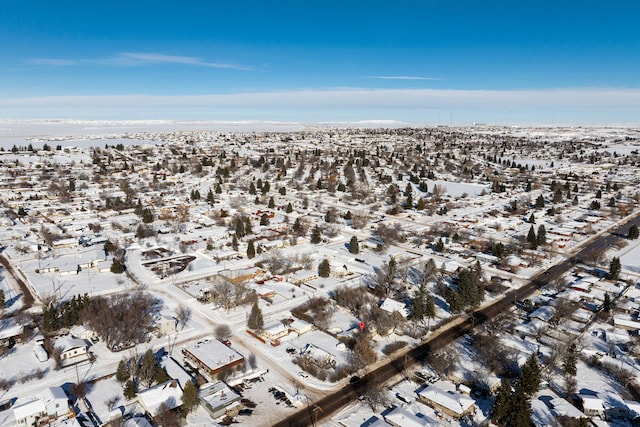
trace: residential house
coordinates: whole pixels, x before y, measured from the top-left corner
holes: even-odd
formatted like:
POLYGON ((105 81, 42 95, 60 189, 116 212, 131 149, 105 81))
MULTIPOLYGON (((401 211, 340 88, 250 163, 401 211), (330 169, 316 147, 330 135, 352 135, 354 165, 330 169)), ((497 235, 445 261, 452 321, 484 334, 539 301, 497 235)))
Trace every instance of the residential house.
POLYGON ((55 341, 54 347, 59 348, 60 350, 60 355, 63 365, 67 366, 71 364, 78 363, 89 359, 88 344, 85 340, 68 336, 58 337, 55 341))
POLYGON ((20 336, 21 337, 24 330, 23 325, 18 324, 13 317, 11 317, 6 319, 0 320, 0 346, 9 346, 13 342, 21 342, 20 336))
POLYGON ((215 419, 226 415, 231 416, 237 415, 239 409, 241 396, 234 391, 221 381, 217 381, 212 383, 208 383, 202 386, 199 392, 199 395, 201 406, 215 419))
POLYGON ((72 416, 74 414, 73 410, 69 405, 68 399, 64 391, 61 387, 47 387, 36 398, 13 407, 13 411, 17 426, 33 426, 39 423, 48 422, 59 418, 72 416))
POLYGON ((391 314, 398 313, 401 317, 406 319, 410 315, 406 307, 405 303, 400 302, 390 298, 385 298, 380 306, 381 309, 391 314))
POLYGON ((13 411, 17 426, 21 427, 24 426, 36 426, 39 420, 46 416, 46 408, 44 402, 38 399, 13 406, 13 411))
POLYGON ((591 417, 595 416, 602 417, 605 411, 604 407, 604 403, 602 399, 598 397, 589 395, 579 395, 583 408, 584 414, 591 417))
POLYGON ((164 314, 157 316, 155 326, 157 331, 160 336, 164 336, 172 334, 177 332, 177 321, 175 317, 164 314))
POLYGON ((452 382, 444 381, 439 381, 429 385, 418 393, 419 400, 435 409, 440 411, 447 415, 456 419, 459 419, 474 412, 476 408, 474 400, 456 390, 456 386, 452 382))
POLYGON ((181 406, 182 404, 182 397, 183 391, 177 380, 170 380, 140 392, 137 397, 138 401, 147 414, 154 417, 160 414, 164 411, 172 410, 181 406))
POLYGON ((427 417, 419 417, 401 407, 395 406, 389 411, 383 414, 385 421, 390 425, 396 427, 418 427, 433 426, 437 425, 435 421, 427 417))

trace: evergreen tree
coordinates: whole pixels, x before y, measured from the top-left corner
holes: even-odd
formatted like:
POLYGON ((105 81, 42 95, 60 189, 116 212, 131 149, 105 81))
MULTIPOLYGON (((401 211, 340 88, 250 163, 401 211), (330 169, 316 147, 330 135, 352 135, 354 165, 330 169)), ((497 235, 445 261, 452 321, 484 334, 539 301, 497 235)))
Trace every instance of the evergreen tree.
POLYGON ((476 307, 480 305, 484 298, 484 289, 480 281, 480 272, 475 269, 468 268, 460 272, 458 279, 458 291, 463 308, 469 306, 476 307))
POLYGON ((411 318, 417 321, 421 321, 427 318, 431 319, 431 318, 435 317, 435 305, 433 299, 429 293, 424 282, 420 284, 420 285, 412 301, 412 305, 411 318))
POLYGON ((166 382, 170 380, 171 379, 167 373, 161 366, 157 365, 156 366, 156 370, 154 375, 154 379, 153 381, 157 384, 161 384, 166 382))
POLYGON ((0 310, 4 310, 6 307, 6 303, 4 290, 2 289, 0 289, 0 310))
POLYGON ((252 233, 252 228, 251 221, 249 217, 244 217, 244 219, 245 235, 253 234, 252 233))
POLYGON ((130 375, 129 369, 128 368, 124 359, 123 359, 119 362, 118 367, 116 373, 116 380, 122 384, 129 379, 130 375))
POLYGON ((289 202, 287 205, 286 209, 286 213, 291 213, 293 212, 293 208, 291 203, 289 202))
POLYGON ((198 390, 192 381, 187 381, 184 387, 182 398, 183 403, 182 407, 183 411, 187 414, 191 413, 195 409, 196 409, 199 403, 198 390))
POLYGON ((249 194, 252 195, 256 195, 257 193, 255 185, 254 186, 253 181, 250 185, 249 190, 249 194))
POLYGON ((115 274, 120 274, 124 272, 124 267, 122 263, 117 259, 114 259, 112 264, 110 268, 110 271, 115 274))
POLYGON ((241 217, 236 220, 235 231, 235 235, 237 238, 241 238, 245 236, 246 235, 245 224, 241 217))
POLYGON ((275 208, 275 202, 273 197, 270 197, 269 201, 268 202, 268 208, 272 209, 275 208))
POLYGON ((459 313, 465 308, 460 297, 459 293, 451 289, 447 289, 445 295, 445 299, 449 306, 449 310, 453 313, 459 313))
POLYGON ((510 414, 511 408, 512 387, 507 379, 503 379, 497 391, 491 412, 491 419, 500 424, 505 424, 510 414))
POLYGON ((222 193, 222 189, 220 183, 217 183, 217 184, 215 188, 215 192, 216 194, 220 194, 222 193))
POLYGON ((260 225, 263 226, 268 226, 270 222, 267 214, 262 214, 260 218, 260 225))
POLYGON ((213 205, 215 202, 214 194, 212 190, 210 189, 208 190, 206 201, 211 205, 213 205))
POLYGON ((537 246, 541 246, 546 244, 546 229, 543 223, 538 227, 537 240, 537 246))
POLYGON ((541 369, 538 363, 536 355, 532 353, 527 361, 523 366, 521 375, 516 385, 516 393, 520 389, 527 398, 529 397, 538 391, 541 378, 541 369))
POLYGON ((611 300, 608 292, 605 292, 604 297, 603 306, 602 304, 602 309, 605 313, 609 313, 611 310, 611 300))
POLYGON ((538 209, 543 208, 545 204, 544 197, 541 195, 539 195, 535 203, 535 208, 538 209))
POLYGON ((236 251, 238 250, 238 240, 235 234, 234 234, 232 238, 232 245, 231 243, 232 248, 236 251))
POLYGON ((417 206, 417 210, 422 210, 426 209, 426 203, 422 197, 421 196, 418 200, 417 206))
POLYGON ((577 373, 577 358, 578 354, 577 349, 575 343, 571 343, 566 352, 563 362, 563 368, 566 375, 574 377, 577 373))
POLYGON ((136 395, 136 387, 134 382, 130 379, 125 383, 124 387, 123 392, 124 397, 128 400, 132 400, 136 395))
POLYGON ((629 229, 628 234, 628 238, 632 240, 638 239, 638 238, 640 235, 639 229, 637 225, 633 224, 629 229))
POLYGON ((261 331, 264 325, 264 321, 262 312, 257 302, 256 301, 253 305, 247 321, 247 328, 257 331, 261 331))
POLYGON ((528 222, 532 224, 535 224, 535 218, 534 213, 531 213, 530 218, 529 216, 528 222))
POLYGON ((359 242, 357 237, 356 236, 352 236, 349 243, 349 252, 352 254, 358 254, 360 251, 359 246, 359 242))
POLYGON ((325 215, 325 222, 329 223, 333 222, 333 214, 331 209, 328 209, 325 215))
POLYGON ((154 218, 152 210, 149 208, 145 208, 142 212, 142 222, 146 224, 150 223, 154 221, 154 218))
POLYGON ((538 243, 538 242, 533 225, 532 225, 529 230, 527 237, 527 241, 529 244, 531 249, 537 249, 538 243))
POLYGON ((250 259, 254 258, 256 253, 253 240, 249 241, 247 249, 247 257, 250 259))
POLYGON ((406 198, 405 205, 406 208, 409 209, 413 209, 413 198, 411 193, 409 193, 406 198))
POLYGON ((330 276, 330 265, 329 261, 325 258, 321 263, 319 267, 318 273, 320 277, 326 278, 330 276))
POLYGON ((304 229, 301 222, 299 216, 294 222, 292 229, 292 230, 295 234, 299 236, 303 234, 304 230, 304 229))
POLYGON ((511 399, 511 408, 507 425, 510 427, 530 427, 532 424, 531 418, 532 414, 531 406, 529 398, 523 393, 516 390, 511 399))
POLYGON ((445 248, 444 242, 443 242, 442 238, 439 238, 435 245, 435 251, 438 252, 443 252, 445 248))
POLYGON ((610 262, 608 276, 610 280, 618 280, 620 272, 621 272, 621 263, 619 258, 614 256, 610 262))
POLYGON ((310 242, 314 244, 317 244, 321 242, 322 241, 322 237, 320 228, 316 225, 313 229, 312 232, 310 242))

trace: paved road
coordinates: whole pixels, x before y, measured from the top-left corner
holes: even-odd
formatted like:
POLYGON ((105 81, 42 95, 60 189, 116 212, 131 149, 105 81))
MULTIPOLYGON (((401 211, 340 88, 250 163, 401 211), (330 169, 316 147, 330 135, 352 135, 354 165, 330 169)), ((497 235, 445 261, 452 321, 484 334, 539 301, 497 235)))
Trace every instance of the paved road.
POLYGON ((531 295, 549 282, 559 278, 576 264, 594 258, 594 254, 601 254, 607 249, 619 238, 626 235, 629 228, 633 224, 640 226, 640 213, 625 223, 606 232, 585 245, 575 254, 548 269, 534 276, 528 283, 517 289, 510 291, 490 305, 484 306, 462 321, 452 325, 445 326, 446 329, 428 339, 422 344, 395 358, 364 376, 354 384, 350 384, 306 408, 274 425, 278 427, 293 427, 315 425, 321 420, 331 415, 351 402, 357 399, 370 384, 378 384, 383 383, 412 365, 416 363, 422 363, 429 354, 438 350, 470 331, 475 327, 511 308, 515 301, 521 300, 531 295))

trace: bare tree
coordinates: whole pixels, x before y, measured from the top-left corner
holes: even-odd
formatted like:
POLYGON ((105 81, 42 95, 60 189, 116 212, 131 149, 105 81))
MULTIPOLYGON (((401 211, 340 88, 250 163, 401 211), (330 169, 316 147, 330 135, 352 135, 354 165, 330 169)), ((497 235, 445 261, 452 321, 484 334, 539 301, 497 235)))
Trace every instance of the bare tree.
POLYGON ((104 401, 105 407, 106 405, 109 411, 110 411, 114 410, 117 403, 119 402, 120 398, 118 395, 115 395, 109 398, 104 401))
POLYGON ((167 403, 163 402, 159 407, 156 414, 152 420, 160 427, 181 427, 180 417, 173 411, 167 403))
POLYGON ((215 284, 213 288, 213 301, 220 307, 229 310, 234 300, 234 289, 233 285, 226 281, 222 280, 215 284))
POLYGON ((176 312, 176 317, 179 325, 180 325, 182 331, 190 319, 191 317, 191 310, 187 307, 186 306, 181 304, 178 308, 176 312))
POLYGON ((367 387, 363 389, 364 392, 362 396, 365 398, 371 409, 371 410, 376 411, 380 408, 387 407, 389 403, 389 399, 385 393, 384 384, 379 381, 372 380, 367 383, 367 387))
POLYGON ((362 229, 366 227, 370 219, 370 217, 365 213, 367 212, 359 211, 355 211, 357 212, 353 212, 351 216, 352 226, 355 229, 362 229))
POLYGON ((248 364, 250 365, 252 369, 256 369, 258 365, 257 364, 257 359, 254 353, 250 353, 247 359, 248 364))
POLYGON ((230 327, 226 324, 219 324, 215 329, 215 333, 214 331, 215 336, 218 340, 223 341, 230 339, 232 336, 232 331, 230 327))

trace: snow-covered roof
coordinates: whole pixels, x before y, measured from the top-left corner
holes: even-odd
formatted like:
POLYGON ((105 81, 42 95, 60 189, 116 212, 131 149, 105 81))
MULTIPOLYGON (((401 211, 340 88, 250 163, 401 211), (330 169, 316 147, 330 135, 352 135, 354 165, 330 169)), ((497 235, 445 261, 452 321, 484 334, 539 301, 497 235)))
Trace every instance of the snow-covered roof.
POLYGON ((603 399, 593 396, 580 395, 581 401, 582 401, 582 405, 585 411, 591 411, 604 412, 603 399))
POLYGON ((149 414, 153 416, 157 415, 161 405, 165 404, 168 409, 173 409, 182 405, 182 397, 183 391, 177 381, 173 380, 168 381, 143 391, 138 394, 138 400, 143 406, 149 414))
POLYGON ((222 343, 216 339, 205 341, 186 347, 185 350, 187 351, 210 369, 215 370, 228 365, 233 362, 243 359, 243 356, 230 347, 222 343))
POLYGON ((381 309, 387 312, 392 313, 397 312, 403 316, 403 317, 407 317, 409 313, 404 303, 394 300, 390 298, 385 298, 380 306, 381 309))
POLYGON ((554 316, 555 312, 555 308, 554 308, 550 306, 542 306, 537 309, 531 313, 529 314, 529 318, 534 319, 539 319, 543 321, 548 322, 554 316))
POLYGON ((129 419, 125 421, 123 427, 153 427, 152 425, 146 418, 142 417, 135 417, 129 419))
POLYGON ((68 336, 63 336, 56 339, 55 343, 55 347, 60 348, 60 351, 63 353, 72 349, 77 348, 87 348, 87 342, 83 339, 75 338, 68 336))
POLYGON ((401 426, 406 427, 422 427, 436 424, 428 418, 421 418, 406 410, 400 407, 396 406, 389 412, 384 415, 384 419, 389 423, 393 425, 401 426))
POLYGON ((45 405, 43 401, 39 399, 35 399, 15 406, 13 408, 14 417, 18 420, 26 418, 35 414, 45 413, 46 409, 45 405))
POLYGON ((449 410, 453 413, 460 415, 464 414, 475 402, 474 400, 462 394, 456 392, 455 384, 443 381, 439 381, 428 386, 419 392, 419 396, 449 410))
POLYGON ((578 409, 566 400, 559 397, 556 397, 550 401, 554 411, 557 416, 564 416, 572 418, 585 418, 586 416, 583 412, 578 409))
POLYGON ((13 317, 11 317, 6 319, 0 320, 0 339, 6 339, 20 335, 23 331, 23 326, 17 323, 13 317))
POLYGON ((46 403, 57 400, 62 400, 67 401, 67 395, 61 387, 48 387, 43 389, 39 395, 39 397, 42 401, 46 403))
POLYGON ((171 357, 165 354, 162 358, 160 363, 167 373, 170 378, 177 380, 182 388, 186 385, 187 381, 191 381, 192 377, 186 372, 180 364, 171 357))
POLYGON ((218 381, 213 383, 208 383, 202 386, 199 392, 199 398, 212 408, 215 409, 225 406, 233 401, 238 400, 241 396, 228 387, 223 381, 218 381))

